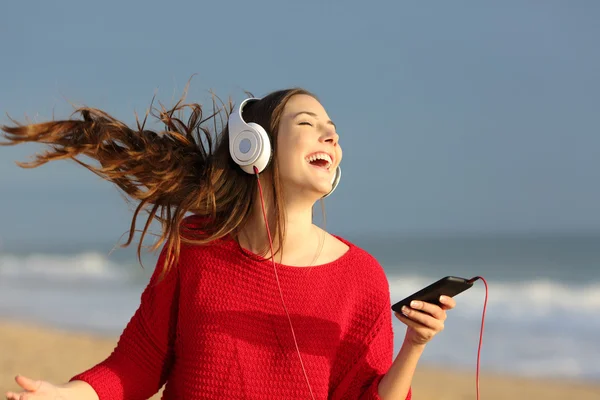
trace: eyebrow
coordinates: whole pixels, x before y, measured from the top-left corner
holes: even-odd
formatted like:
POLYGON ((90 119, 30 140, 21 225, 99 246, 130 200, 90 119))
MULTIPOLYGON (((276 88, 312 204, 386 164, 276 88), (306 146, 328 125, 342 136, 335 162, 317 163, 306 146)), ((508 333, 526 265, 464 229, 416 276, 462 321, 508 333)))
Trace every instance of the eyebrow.
MULTIPOLYGON (((296 113, 293 118, 295 119, 297 117, 302 114, 307 114, 316 118, 318 118, 318 115, 315 113, 308 111, 301 111, 297 113, 296 113)), ((333 121, 329 120, 328 119, 327 123, 333 126, 337 129, 337 127, 335 123, 333 121)))

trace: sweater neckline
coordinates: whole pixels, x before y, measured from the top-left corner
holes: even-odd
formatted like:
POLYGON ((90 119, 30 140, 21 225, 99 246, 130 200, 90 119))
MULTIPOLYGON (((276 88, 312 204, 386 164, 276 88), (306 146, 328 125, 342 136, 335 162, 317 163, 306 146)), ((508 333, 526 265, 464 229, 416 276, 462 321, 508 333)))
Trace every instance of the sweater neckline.
MULTIPOLYGON (((302 271, 304 270, 309 271, 329 269, 339 265, 343 265, 347 259, 351 257, 356 250, 356 246, 347 240, 335 234, 330 234, 345 244, 350 248, 348 250, 336 259, 329 262, 310 266, 294 266, 275 262, 276 267, 292 271, 302 271)), ((259 264, 268 263, 269 267, 272 265, 270 257, 266 258, 259 255, 247 249, 243 248, 235 238, 231 235, 229 235, 227 240, 241 256, 250 261, 259 264)))

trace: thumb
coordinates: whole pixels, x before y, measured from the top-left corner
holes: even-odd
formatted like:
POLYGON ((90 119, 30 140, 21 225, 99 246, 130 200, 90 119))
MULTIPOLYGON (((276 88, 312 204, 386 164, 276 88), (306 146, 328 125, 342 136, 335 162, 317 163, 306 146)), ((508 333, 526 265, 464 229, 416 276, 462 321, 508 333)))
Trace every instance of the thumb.
POLYGON ((16 383, 20 385, 23 388, 28 391, 37 391, 40 387, 42 385, 42 381, 38 380, 34 380, 27 377, 21 375, 17 375, 15 378, 16 383))

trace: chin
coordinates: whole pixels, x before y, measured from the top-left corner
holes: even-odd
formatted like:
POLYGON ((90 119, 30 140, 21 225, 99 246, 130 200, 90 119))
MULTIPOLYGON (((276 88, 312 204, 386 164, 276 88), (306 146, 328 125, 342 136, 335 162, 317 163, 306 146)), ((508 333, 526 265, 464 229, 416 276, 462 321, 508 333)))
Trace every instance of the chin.
POLYGON ((318 197, 319 200, 321 198, 330 192, 332 188, 331 185, 325 185, 323 186, 315 187, 314 190, 315 193, 318 197))
POLYGON ((331 187, 328 188, 323 186, 319 187, 310 185, 312 186, 308 186, 298 187, 294 192, 294 198, 302 197, 306 198, 306 200, 314 203, 331 191, 331 187))
POLYGON ((292 193, 296 196, 302 196, 315 201, 315 202, 320 199, 331 191, 332 185, 328 179, 324 179, 321 177, 314 179, 314 177, 307 177, 304 179, 299 179, 294 182, 290 188, 292 193))

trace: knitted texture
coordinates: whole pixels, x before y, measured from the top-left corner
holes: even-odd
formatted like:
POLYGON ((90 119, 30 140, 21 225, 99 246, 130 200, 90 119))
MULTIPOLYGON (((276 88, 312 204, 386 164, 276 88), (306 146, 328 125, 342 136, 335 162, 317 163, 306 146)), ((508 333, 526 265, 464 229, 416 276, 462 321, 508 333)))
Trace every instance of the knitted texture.
MULTIPOLYGON (((70 380, 83 380, 93 387, 101 400, 140 400, 150 398, 165 384, 162 400, 185 399, 311 399, 310 393, 295 346, 289 322, 284 311, 271 260, 252 256, 230 237, 205 246, 182 245, 179 262, 159 283, 160 268, 156 268, 141 296, 141 303, 124 330, 115 349, 106 359, 70 380)), ((383 270, 377 261, 365 251, 338 236, 350 249, 336 261, 313 267, 295 267, 276 264, 282 291, 311 388, 316 399, 379 399, 376 386, 391 366, 393 356, 393 336, 388 282, 383 270)), ((157 266, 162 265, 164 254, 160 255, 157 266)), ((186 223, 193 224, 194 218, 187 218, 186 223)))

